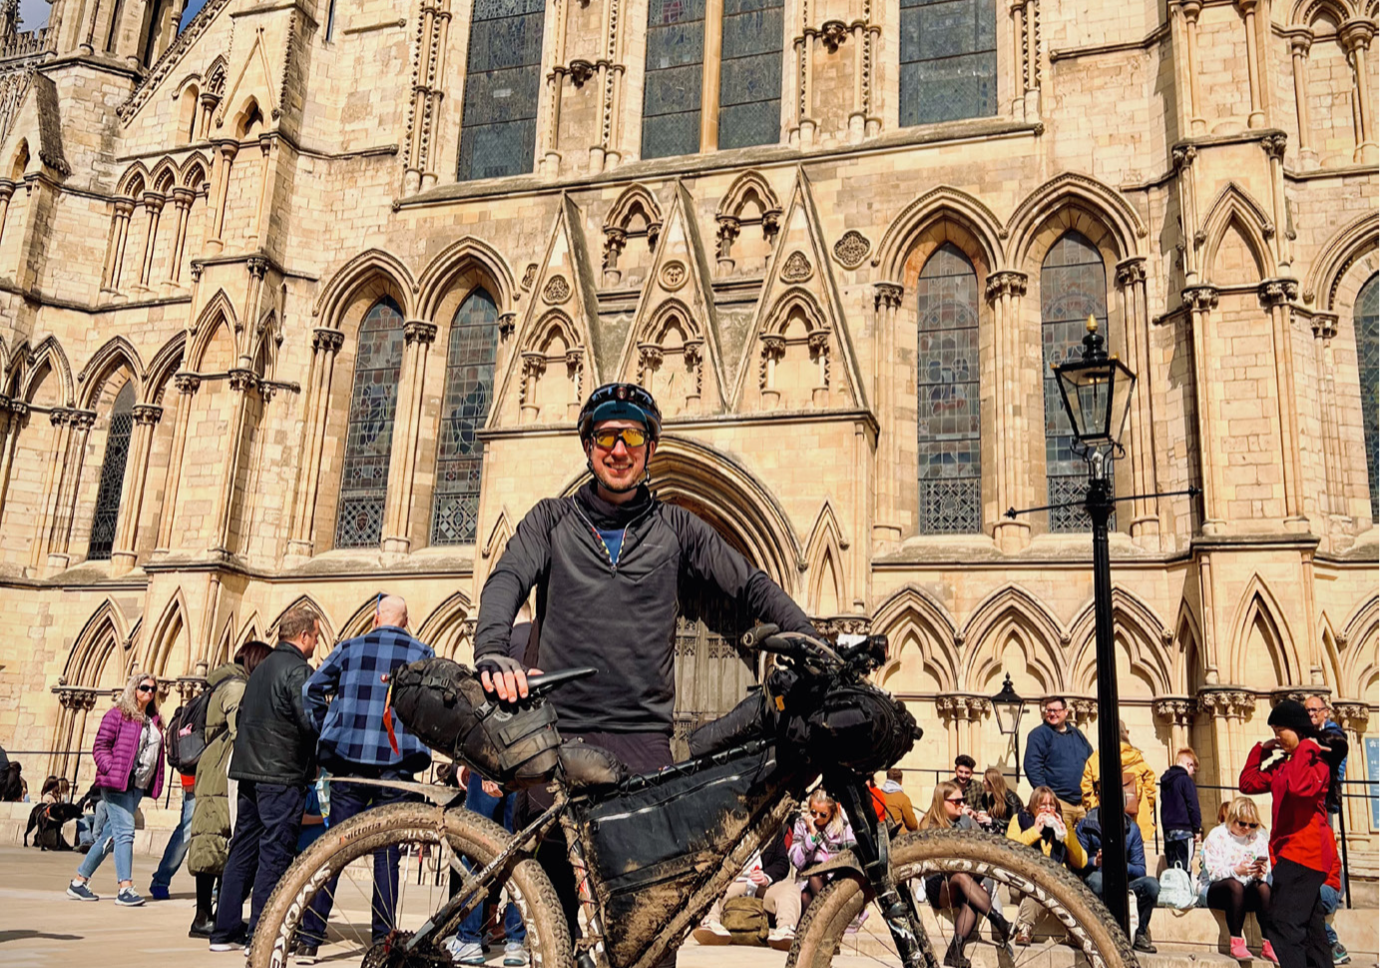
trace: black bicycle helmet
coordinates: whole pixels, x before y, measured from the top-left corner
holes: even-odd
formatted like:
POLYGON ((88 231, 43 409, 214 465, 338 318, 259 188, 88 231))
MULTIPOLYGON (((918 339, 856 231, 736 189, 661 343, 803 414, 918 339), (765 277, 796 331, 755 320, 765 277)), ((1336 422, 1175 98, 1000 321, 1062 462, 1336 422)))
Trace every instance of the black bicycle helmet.
POLYGON ((584 442, 588 440, 596 423, 608 420, 625 419, 642 422, 651 438, 657 440, 661 435, 662 418, 661 413, 652 395, 644 387, 629 383, 609 383, 599 387, 591 393, 581 410, 577 426, 580 439, 584 442))

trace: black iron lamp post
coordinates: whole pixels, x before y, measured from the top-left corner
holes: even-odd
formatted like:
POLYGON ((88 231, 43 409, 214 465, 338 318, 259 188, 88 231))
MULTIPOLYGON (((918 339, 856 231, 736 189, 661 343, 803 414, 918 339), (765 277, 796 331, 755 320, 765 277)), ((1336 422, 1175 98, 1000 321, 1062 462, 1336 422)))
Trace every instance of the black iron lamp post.
POLYGON ((1021 778, 1021 751, 1019 747, 1018 732, 1025 701, 1014 689, 1010 675, 1006 673, 1001 691, 990 700, 996 724, 1004 737, 1014 737, 1016 756, 1016 781, 1021 778))

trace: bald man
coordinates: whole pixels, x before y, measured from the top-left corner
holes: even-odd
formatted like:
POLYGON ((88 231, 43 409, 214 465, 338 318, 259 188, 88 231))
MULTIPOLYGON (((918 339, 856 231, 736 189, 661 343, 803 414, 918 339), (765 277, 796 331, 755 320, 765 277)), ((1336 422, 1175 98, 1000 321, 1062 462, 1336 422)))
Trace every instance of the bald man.
MULTIPOLYGON (((430 751, 396 719, 394 729, 397 750, 392 746, 383 719, 388 697, 387 677, 399 667, 434 655, 432 648, 410 635, 408 610, 404 599, 395 595, 379 595, 370 632, 342 642, 303 686, 304 709, 319 730, 318 761, 332 775, 330 795, 330 821, 334 826, 370 807, 406 800, 408 795, 389 788, 353 784, 343 777, 412 780, 414 772, 430 767, 430 751)), ((372 941, 382 941, 392 930, 393 899, 398 897, 398 850, 391 847, 387 857, 375 856, 372 941)), ((300 931, 297 964, 315 962, 336 887, 335 881, 317 895, 300 931)))

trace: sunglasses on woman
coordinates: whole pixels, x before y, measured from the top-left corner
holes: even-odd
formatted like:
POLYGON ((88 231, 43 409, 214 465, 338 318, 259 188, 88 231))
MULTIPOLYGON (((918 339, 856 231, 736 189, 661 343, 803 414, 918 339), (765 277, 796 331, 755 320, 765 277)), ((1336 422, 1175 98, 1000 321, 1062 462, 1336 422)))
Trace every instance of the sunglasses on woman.
POLYGON ((615 445, 617 439, 623 440, 628 448, 634 448, 642 446, 647 442, 648 436, 645 431, 637 428, 620 428, 618 429, 605 429, 596 431, 593 436, 596 445, 603 450, 611 450, 615 445))
POLYGON ((829 810, 825 811, 818 811, 814 810, 810 812, 814 818, 826 819, 830 819, 832 815, 832 811, 829 810))
POLYGON ((947 797, 944 802, 953 803, 957 803, 959 804, 964 802, 964 797, 947 797))
POLYGON ((137 692, 142 693, 152 693, 156 690, 154 686, 146 685, 139 685, 137 688, 137 692))
POLYGON ((1238 819, 1234 821, 1236 825, 1244 827, 1248 829, 1256 829, 1261 825, 1256 822, 1247 822, 1238 819))

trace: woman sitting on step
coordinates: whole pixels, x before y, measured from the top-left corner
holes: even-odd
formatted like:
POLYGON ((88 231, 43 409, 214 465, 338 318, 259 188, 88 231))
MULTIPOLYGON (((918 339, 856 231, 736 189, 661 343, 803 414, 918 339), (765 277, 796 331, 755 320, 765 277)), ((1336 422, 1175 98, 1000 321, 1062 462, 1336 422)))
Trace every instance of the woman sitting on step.
MULTIPOLYGON (((935 911, 949 910, 953 913, 954 933, 943 961, 948 968, 970 968, 971 964, 965 953, 965 941, 975 928, 980 915, 987 918, 994 927, 997 942, 1008 951, 1011 926, 994 903, 990 892, 991 882, 979 880, 967 872, 931 875, 924 880, 924 888, 928 902, 935 911)), ((952 781, 942 781, 935 790, 931 808, 920 823, 920 829, 950 828, 980 830, 958 784, 952 781)))
MULTIPOLYGON (((1242 795, 1231 801, 1224 823, 1214 828, 1206 838, 1202 848, 1198 890, 1206 907, 1225 912, 1232 957, 1244 960, 1251 958, 1244 936, 1244 923, 1248 912, 1255 912, 1263 935, 1270 898, 1270 886, 1266 881, 1270 867, 1267 832, 1260 820, 1255 803, 1242 795)), ((1277 962, 1269 942, 1265 940, 1263 954, 1266 959, 1277 962)))

